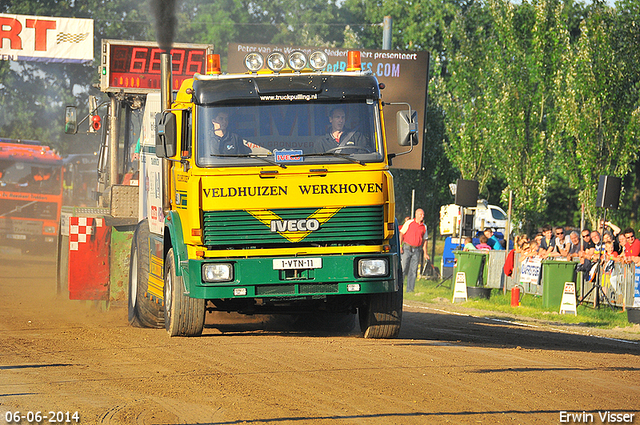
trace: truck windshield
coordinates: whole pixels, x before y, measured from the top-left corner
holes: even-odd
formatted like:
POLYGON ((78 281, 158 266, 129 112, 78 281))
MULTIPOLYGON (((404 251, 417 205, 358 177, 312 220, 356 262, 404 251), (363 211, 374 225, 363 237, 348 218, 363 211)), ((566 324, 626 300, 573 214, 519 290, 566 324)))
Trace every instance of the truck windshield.
POLYGON ((376 102, 350 103, 346 102, 326 103, 290 102, 242 106, 198 106, 196 110, 197 130, 196 156, 198 165, 204 167, 239 166, 264 166, 266 161, 281 165, 292 165, 304 163, 336 163, 357 162, 362 164, 383 161, 383 151, 379 117, 376 102))
POLYGON ((0 191, 25 192, 48 194, 59 194, 62 188, 60 182, 60 165, 53 165, 5 160, 0 160, 0 191))
POLYGON ((491 208, 492 217, 497 220, 506 220, 507 218, 505 214, 501 211, 495 208, 491 208))

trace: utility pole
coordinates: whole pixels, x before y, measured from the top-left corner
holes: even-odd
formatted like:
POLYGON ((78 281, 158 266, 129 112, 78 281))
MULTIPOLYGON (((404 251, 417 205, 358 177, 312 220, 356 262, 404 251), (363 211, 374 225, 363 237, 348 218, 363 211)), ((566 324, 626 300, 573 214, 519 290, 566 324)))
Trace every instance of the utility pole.
POLYGON ((391 50, 392 40, 392 20, 391 16, 385 16, 383 23, 383 37, 382 50, 391 50))

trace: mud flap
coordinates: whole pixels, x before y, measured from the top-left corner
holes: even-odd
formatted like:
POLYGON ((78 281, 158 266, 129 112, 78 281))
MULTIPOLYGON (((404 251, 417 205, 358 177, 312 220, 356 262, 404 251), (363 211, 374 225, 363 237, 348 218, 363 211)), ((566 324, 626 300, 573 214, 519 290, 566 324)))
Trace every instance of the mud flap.
POLYGON ((69 246, 68 279, 69 299, 76 300, 109 300, 109 285, 111 228, 105 225, 104 219, 87 217, 69 217, 69 246))

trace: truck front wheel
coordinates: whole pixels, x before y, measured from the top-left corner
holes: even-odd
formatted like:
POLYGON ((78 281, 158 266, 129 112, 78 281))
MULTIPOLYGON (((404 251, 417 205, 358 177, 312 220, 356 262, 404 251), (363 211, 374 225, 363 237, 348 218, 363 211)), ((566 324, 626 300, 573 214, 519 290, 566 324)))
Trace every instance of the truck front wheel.
POLYGON ((364 305, 359 308, 359 319, 361 331, 364 338, 372 338, 377 339, 388 338, 396 338, 400 331, 402 316, 403 292, 403 274, 400 268, 397 273, 397 278, 399 283, 398 290, 390 293, 370 294, 364 305))
POLYGON ((165 327, 170 336, 201 336, 204 327, 205 311, 205 300, 192 298, 185 294, 185 290, 182 277, 177 275, 175 269, 174 253, 172 247, 168 252, 165 261, 164 295, 165 303, 165 327))
POLYGON ((149 279, 149 241, 150 233, 147 220, 143 220, 137 227, 133 239, 130 258, 128 298, 128 320, 131 325, 136 327, 161 328, 164 320, 162 306, 158 303, 154 302, 147 296, 149 279))

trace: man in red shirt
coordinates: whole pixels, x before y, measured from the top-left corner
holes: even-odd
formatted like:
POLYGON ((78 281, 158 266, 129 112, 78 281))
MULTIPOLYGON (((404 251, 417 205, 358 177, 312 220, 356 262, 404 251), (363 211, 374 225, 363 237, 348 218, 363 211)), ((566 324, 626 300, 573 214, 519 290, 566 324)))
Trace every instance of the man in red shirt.
POLYGON ((415 212, 415 219, 406 221, 400 230, 400 248, 403 272, 407 279, 406 291, 410 293, 414 291, 417 272, 421 257, 428 259, 427 249, 428 245, 428 237, 426 225, 423 223, 424 219, 424 211, 418 208, 415 212))
POLYGON ((632 258, 640 256, 640 241, 635 238, 635 234, 634 229, 630 227, 625 229, 623 233, 625 236, 627 242, 624 248, 624 256, 628 259, 634 259, 632 258))

